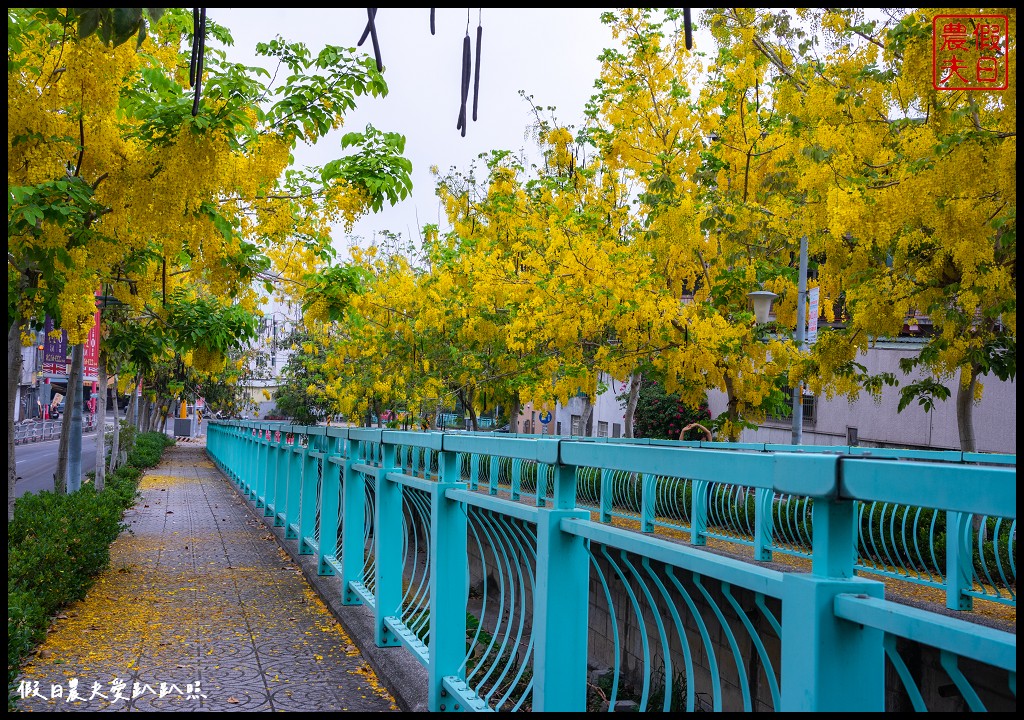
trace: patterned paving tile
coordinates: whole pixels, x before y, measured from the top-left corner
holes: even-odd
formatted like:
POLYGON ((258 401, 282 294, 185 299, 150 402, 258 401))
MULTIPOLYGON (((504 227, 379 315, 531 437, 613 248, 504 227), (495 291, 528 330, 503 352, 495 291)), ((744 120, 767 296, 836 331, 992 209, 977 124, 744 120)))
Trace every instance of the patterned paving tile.
POLYGON ((130 528, 112 544, 110 565, 84 599, 56 619, 46 641, 19 678, 23 692, 18 708, 27 711, 315 711, 319 710, 398 711, 397 705, 287 554, 206 457, 201 444, 186 444, 167 449, 163 463, 143 477, 138 503, 125 515, 130 528))

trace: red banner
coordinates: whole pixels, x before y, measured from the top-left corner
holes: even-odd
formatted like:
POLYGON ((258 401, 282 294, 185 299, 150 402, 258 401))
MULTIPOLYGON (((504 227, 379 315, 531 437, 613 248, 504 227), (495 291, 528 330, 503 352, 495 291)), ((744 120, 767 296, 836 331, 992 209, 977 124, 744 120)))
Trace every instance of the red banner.
MULTIPOLYGON (((98 377, 99 345, 100 311, 98 306, 94 314, 93 324, 88 333, 84 349, 84 377, 98 377)), ((98 290, 94 293, 98 298, 101 292, 98 290)))

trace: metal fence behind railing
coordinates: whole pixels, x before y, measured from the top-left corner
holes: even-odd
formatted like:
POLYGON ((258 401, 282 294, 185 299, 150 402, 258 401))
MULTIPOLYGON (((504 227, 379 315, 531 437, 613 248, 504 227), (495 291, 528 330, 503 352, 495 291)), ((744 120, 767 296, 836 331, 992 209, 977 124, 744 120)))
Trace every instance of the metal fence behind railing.
POLYGON ((1015 709, 1015 634, 885 599, 883 582, 897 579, 943 589, 949 606, 965 612, 978 597, 1015 607, 1015 463, 965 454, 948 458, 843 449, 730 444, 602 442, 233 422, 211 423, 207 451, 250 500, 297 542, 300 554, 317 554, 319 573, 338 576, 341 602, 367 605, 376 615, 376 644, 403 646, 428 667, 431 710, 752 710, 1015 709), (773 556, 805 562, 807 567, 781 572, 773 556), (706 551, 723 547, 741 558, 706 551))

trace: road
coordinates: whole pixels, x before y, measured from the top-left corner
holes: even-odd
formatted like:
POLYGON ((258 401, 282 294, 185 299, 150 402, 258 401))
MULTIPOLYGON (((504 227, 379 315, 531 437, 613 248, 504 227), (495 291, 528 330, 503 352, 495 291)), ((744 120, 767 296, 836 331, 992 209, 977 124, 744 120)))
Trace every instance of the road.
MULTIPOLYGON (((25 493, 47 491, 53 491, 59 439, 17 445, 15 450, 17 474, 16 498, 25 493)), ((95 471, 96 433, 91 431, 82 436, 82 480, 86 480, 86 472, 95 471)), ((169 419, 165 431, 173 435, 173 419, 169 419)))
MULTIPOLYGON (((17 472, 16 495, 18 497, 27 492, 54 491, 54 477, 56 469, 59 439, 44 441, 17 445, 15 451, 17 472)), ((82 480, 86 478, 85 473, 95 469, 96 432, 91 432, 82 436, 82 480)))

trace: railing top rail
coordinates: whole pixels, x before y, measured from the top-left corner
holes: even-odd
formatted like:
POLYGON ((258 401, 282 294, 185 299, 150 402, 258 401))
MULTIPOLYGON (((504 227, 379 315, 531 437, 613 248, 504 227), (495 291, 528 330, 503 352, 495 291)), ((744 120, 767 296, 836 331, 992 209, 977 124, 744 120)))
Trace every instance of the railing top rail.
POLYGON ((840 474, 841 480, 840 497, 853 500, 888 502, 1001 517, 1016 517, 1016 468, 972 465, 959 463, 944 464, 928 462, 881 460, 848 457, 841 460, 840 474))
POLYGON ((947 617, 943 615, 879 598, 872 598, 860 595, 838 595, 834 602, 835 612, 838 617, 882 630, 887 633, 914 641, 1015 672, 1016 668, 1016 634, 996 629, 958 618, 947 617))

